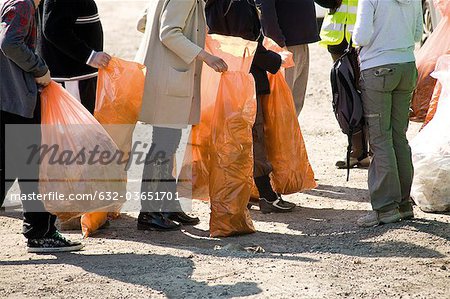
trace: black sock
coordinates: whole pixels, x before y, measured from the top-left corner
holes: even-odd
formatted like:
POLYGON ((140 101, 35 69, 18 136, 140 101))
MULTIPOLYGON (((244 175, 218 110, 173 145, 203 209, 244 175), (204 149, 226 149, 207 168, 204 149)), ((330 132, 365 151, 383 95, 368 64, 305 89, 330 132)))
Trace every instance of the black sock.
POLYGON ((254 178, 255 183, 257 187, 260 197, 260 198, 264 198, 268 201, 272 202, 278 199, 278 197, 274 190, 273 190, 272 186, 270 182, 270 177, 267 175, 263 176, 262 176, 254 178))

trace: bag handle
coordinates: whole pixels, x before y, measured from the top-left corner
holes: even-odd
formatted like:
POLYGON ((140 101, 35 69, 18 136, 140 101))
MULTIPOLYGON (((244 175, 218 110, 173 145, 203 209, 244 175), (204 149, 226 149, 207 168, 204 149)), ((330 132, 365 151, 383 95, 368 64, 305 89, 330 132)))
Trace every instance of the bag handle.
POLYGON ((247 45, 244 50, 243 56, 241 64, 241 70, 244 66, 244 65, 246 57, 251 55, 250 51, 247 45))

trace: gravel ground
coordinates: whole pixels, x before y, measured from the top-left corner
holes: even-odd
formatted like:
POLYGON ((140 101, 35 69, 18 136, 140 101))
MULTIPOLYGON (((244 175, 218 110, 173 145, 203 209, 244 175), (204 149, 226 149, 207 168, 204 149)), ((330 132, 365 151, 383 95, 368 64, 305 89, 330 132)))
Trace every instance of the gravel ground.
MULTIPOLYGON (((162 233, 136 231, 136 213, 124 214, 107 229, 99 231, 94 237, 84 240, 86 250, 76 253, 47 255, 27 254, 21 231, 20 214, 13 211, 0 215, 0 298, 233 298, 237 297, 264 298, 450 298, 450 215, 426 214, 415 208, 416 220, 368 229, 360 229, 355 224, 356 219, 370 209, 367 190, 367 170, 352 170, 350 182, 346 182, 346 173, 333 167, 334 161, 344 156, 346 142, 337 125, 331 110, 328 74, 331 62, 327 51, 314 44, 311 48, 311 70, 306 102, 300 121, 312 165, 320 186, 315 190, 286 197, 298 205, 294 212, 286 215, 263 215, 253 209, 252 214, 258 232, 247 236, 219 239, 208 239, 209 208, 207 203, 194 202, 193 213, 200 216, 202 223, 182 231, 162 233), (244 248, 261 246, 266 252, 249 253, 244 248)), ((145 6, 145 1, 112 1, 102 0, 98 2, 106 37, 106 50, 119 57, 132 59, 138 47, 140 35, 134 29, 136 19, 145 6)), ((413 137, 418 129, 418 124, 412 124, 409 134, 413 137)), ((82 239, 78 231, 68 234, 71 239, 82 239)))

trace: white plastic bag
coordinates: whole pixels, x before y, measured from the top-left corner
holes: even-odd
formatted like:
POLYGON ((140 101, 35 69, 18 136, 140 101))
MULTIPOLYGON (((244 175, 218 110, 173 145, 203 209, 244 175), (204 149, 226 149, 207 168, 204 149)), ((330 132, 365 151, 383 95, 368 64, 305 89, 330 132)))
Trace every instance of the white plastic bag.
POLYGON ((441 212, 450 210, 450 104, 450 55, 443 55, 438 60, 435 71, 432 76, 439 80, 443 87, 439 100, 439 104, 435 116, 430 122, 415 138, 411 143, 413 161, 415 170, 415 174, 411 194, 417 205, 425 212, 441 212))

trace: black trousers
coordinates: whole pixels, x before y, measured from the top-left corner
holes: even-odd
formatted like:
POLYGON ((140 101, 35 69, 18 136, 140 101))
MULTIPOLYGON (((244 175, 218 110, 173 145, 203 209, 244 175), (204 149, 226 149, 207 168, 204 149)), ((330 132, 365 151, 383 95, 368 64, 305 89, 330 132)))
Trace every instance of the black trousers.
POLYGON ((262 103, 263 100, 267 100, 261 95, 257 95, 257 112, 254 124, 252 130, 253 144, 254 166, 254 171, 253 175, 256 179, 256 177, 266 176, 270 174, 273 170, 272 164, 269 162, 268 156, 265 139, 264 124, 264 115, 262 103))
MULTIPOLYGON (((0 111, 0 200, 2 204, 9 189, 17 178, 22 195, 37 194, 38 192, 39 165, 36 163, 24 163, 29 157, 24 155, 24 148, 31 144, 35 144, 39 146, 41 141, 40 128, 37 124, 40 124, 40 99, 38 99, 34 117, 32 118, 27 118, 11 113, 0 111), (30 125, 19 129, 17 126, 12 127, 7 125, 30 125), (16 166, 7 161, 18 161, 16 166)), ((56 230, 55 223, 56 217, 45 210, 43 203, 39 201, 23 200, 23 233, 25 237, 31 239, 44 237, 53 234, 56 230)))
MULTIPOLYGON (((78 85, 78 91, 82 105, 92 114, 94 114, 96 100, 97 78, 98 77, 94 77, 88 79, 77 81, 78 85)), ((64 82, 61 84, 65 87, 66 87, 64 82)))

